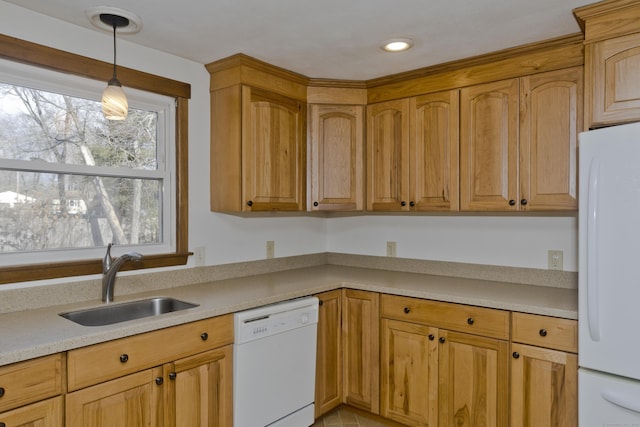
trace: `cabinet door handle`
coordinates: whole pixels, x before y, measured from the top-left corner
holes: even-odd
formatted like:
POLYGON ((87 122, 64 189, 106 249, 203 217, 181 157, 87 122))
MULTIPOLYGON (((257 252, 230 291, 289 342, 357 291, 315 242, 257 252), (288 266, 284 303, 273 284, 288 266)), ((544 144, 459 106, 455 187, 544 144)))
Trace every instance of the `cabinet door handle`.
POLYGON ((207 341, 209 336, 207 332, 203 332, 200 336, 200 337, 202 341, 207 341))
POLYGON ((432 341, 436 338, 435 337, 433 334, 429 334, 428 337, 429 340, 432 341))
POLYGON ((318 304, 321 306, 323 305, 323 300, 319 300, 318 304))
POLYGON ((523 200, 522 198, 520 202, 522 206, 527 205, 528 202, 527 199, 523 198, 523 200))
POLYGON ((406 202, 405 201, 401 201, 401 203, 400 203, 402 207, 406 206, 406 202))
POLYGON ((155 379, 155 383, 158 385, 162 385, 164 381, 163 378, 164 377, 158 377, 155 379))
POLYGON ((251 207, 253 204, 253 203, 250 199, 247 203, 247 206, 251 207))
POLYGON ((170 372, 169 375, 169 379, 171 380, 175 380, 177 377, 177 373, 175 372, 170 372))
POLYGON ((514 206, 516 204, 515 200, 511 199, 511 201, 510 199, 508 203, 510 206, 514 206))
POLYGON ((121 363, 125 363, 128 362, 129 358, 128 354, 124 354, 120 355, 119 359, 121 363))
POLYGON ((0 397, 3 397, 5 394, 5 389, 4 387, 0 387, 0 397))
POLYGON ((518 359, 520 356, 521 355, 517 352, 513 352, 512 355, 512 356, 514 359, 518 359))
POLYGON ((414 201, 410 201, 409 205, 412 207, 415 207, 416 203, 414 201))
POLYGON ((440 343, 443 344, 447 341, 446 340, 445 337, 440 337, 439 340, 440 343))
POLYGON ((470 318, 467 318, 467 321, 468 325, 473 325, 475 321, 474 320, 472 317, 468 317, 470 318))
POLYGON ((313 201, 313 206, 316 207, 320 204, 316 201, 314 203, 313 201))
POLYGON ((403 311, 404 311, 405 314, 409 314, 411 310, 410 309, 409 307, 404 307, 403 311))
POLYGON ((539 335, 543 337, 546 337, 547 335, 547 330, 543 328, 539 330, 539 335))

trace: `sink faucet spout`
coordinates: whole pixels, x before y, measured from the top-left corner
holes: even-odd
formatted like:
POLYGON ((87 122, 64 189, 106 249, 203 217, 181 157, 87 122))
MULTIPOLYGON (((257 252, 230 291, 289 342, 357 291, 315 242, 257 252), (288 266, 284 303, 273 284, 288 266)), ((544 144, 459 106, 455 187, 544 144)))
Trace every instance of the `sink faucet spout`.
POLYGON ((113 244, 109 243, 107 247, 107 251, 103 259, 102 299, 103 302, 108 303, 112 302, 114 297, 114 291, 116 275, 125 261, 140 261, 143 257, 139 252, 132 252, 126 253, 114 259, 110 253, 111 248, 113 244))

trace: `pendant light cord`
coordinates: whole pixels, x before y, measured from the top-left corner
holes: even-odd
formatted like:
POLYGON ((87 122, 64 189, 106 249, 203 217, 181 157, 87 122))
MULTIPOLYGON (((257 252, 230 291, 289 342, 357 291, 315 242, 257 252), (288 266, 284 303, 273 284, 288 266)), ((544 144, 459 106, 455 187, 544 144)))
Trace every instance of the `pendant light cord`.
POLYGON ((117 28, 115 20, 114 19, 113 26, 113 43, 114 47, 113 52, 114 50, 113 69, 113 79, 117 80, 116 71, 116 28, 117 28))

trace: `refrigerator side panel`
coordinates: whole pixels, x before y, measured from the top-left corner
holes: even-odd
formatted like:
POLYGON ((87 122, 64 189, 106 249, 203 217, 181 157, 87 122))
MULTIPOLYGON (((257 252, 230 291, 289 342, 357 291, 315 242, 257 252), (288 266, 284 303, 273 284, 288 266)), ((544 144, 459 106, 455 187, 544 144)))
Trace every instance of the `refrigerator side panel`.
POLYGON ((582 369, 579 370, 579 381, 581 385, 579 397, 579 427, 610 427, 617 426, 640 427, 640 382, 582 369))
POLYGON ((587 132, 580 135, 579 270, 579 366, 640 380, 640 365, 638 357, 640 353, 640 334, 637 327, 640 299, 640 124, 632 124, 587 132))

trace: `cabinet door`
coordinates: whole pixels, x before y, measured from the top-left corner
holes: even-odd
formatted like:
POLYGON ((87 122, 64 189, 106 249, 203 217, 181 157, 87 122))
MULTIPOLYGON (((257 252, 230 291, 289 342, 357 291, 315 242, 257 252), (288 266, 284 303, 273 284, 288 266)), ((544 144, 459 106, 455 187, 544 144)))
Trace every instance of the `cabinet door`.
POLYGON ((439 363, 439 427, 463 427, 486 426, 506 427, 508 423, 509 382, 508 377, 508 343, 504 341, 472 335, 440 330, 439 363))
POLYGON ((509 211, 518 210, 517 166, 519 89, 518 79, 511 79, 461 89, 460 172, 460 209, 464 211, 509 211))
POLYGON ((367 110, 367 209, 373 211, 404 211, 409 210, 409 171, 408 167, 409 155, 409 99, 403 99, 368 105, 367 110))
POLYGON ((252 211, 279 210, 295 211, 304 210, 306 189, 304 182, 306 175, 306 105, 299 101, 248 86, 243 86, 242 91, 243 101, 242 116, 242 159, 243 191, 245 203, 244 209, 252 211))
POLYGON ((640 73, 640 34, 637 33, 589 44, 586 49, 587 84, 591 85, 591 91, 587 91, 587 108, 591 109, 591 118, 590 127, 615 124, 640 120, 640 83, 637 77, 640 73))
POLYGON ((142 426, 149 427, 162 425, 162 368, 153 368, 67 394, 66 399, 66 427, 127 426, 142 426))
POLYGON ((417 211, 458 211, 459 201, 459 90, 453 90, 411 98, 410 108, 411 116, 410 147, 410 206, 417 211))
POLYGON ((371 292, 343 289, 343 298, 342 330, 344 339, 343 355, 344 359, 344 401, 348 404, 375 414, 379 414, 379 345, 380 341, 379 330, 379 294, 371 292))
POLYGON ((342 350, 341 327, 341 290, 335 290, 316 295, 319 299, 319 308, 317 332, 317 347, 315 393, 315 417, 317 418, 333 409, 342 403, 343 396, 342 379, 342 350))
POLYGON ((573 354, 520 344, 512 344, 511 378, 511 427, 577 427, 577 415, 578 411, 577 396, 577 356, 573 354))
POLYGON ((577 143, 578 133, 582 130, 583 80, 582 66, 523 77, 521 81, 520 162, 520 186, 521 210, 577 210, 577 143))
POLYGON ((308 210, 362 210, 364 206, 363 160, 364 138, 364 107, 355 105, 310 105, 309 139, 309 181, 310 193, 308 210))
POLYGON ((436 339, 438 332, 436 328, 415 324, 386 319, 382 319, 381 326, 382 331, 381 343, 382 347, 381 356, 381 415, 410 426, 438 426, 438 345, 436 339))
POLYGON ((63 410, 62 397, 59 396, 51 399, 29 405, 0 414, 0 425, 10 427, 63 427, 63 410))
POLYGON ((166 426, 192 426, 231 427, 233 422, 232 411, 232 376, 233 346, 229 345, 221 348, 209 351, 168 364, 164 366, 164 378, 168 383, 166 388, 165 411, 166 426))

